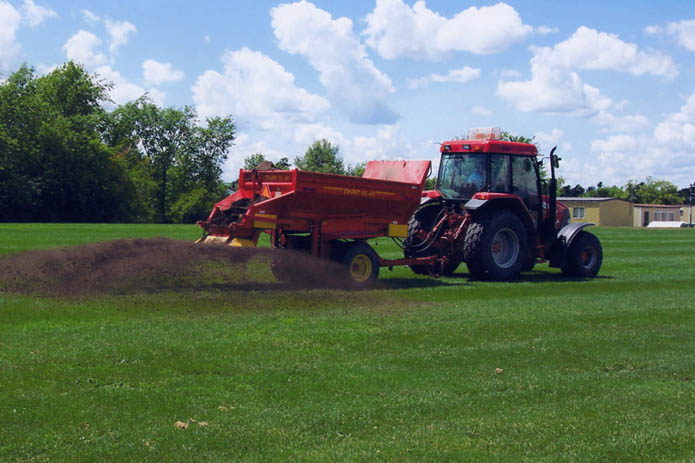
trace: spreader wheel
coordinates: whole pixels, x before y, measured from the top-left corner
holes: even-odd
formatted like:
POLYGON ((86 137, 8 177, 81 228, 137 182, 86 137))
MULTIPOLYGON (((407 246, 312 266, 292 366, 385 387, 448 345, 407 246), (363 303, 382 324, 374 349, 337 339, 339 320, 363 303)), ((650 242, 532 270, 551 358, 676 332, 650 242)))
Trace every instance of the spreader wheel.
POLYGON ((292 257, 289 251, 282 249, 274 249, 271 258, 271 270, 276 279, 281 282, 290 282, 288 283, 296 282, 297 278, 297 270, 292 263, 292 257))
POLYGON ((596 236, 586 231, 581 231, 576 237, 568 249, 566 255, 565 261, 562 266, 562 273, 567 276, 584 277, 595 277, 599 272, 602 262, 602 247, 600 242, 596 236))
POLYGON ((363 288, 369 286, 377 279, 379 271, 379 263, 377 254, 369 245, 363 242, 358 242, 347 249, 344 257, 343 262, 347 270, 348 286, 352 288, 363 288))

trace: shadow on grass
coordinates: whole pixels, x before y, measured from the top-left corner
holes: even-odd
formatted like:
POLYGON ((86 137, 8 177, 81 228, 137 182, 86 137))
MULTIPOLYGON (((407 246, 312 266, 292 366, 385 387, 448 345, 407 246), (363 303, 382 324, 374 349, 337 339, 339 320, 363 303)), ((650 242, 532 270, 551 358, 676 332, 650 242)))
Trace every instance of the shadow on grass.
POLYGON ((469 285, 469 283, 444 281, 440 279, 434 278, 385 278, 377 281, 370 289, 394 290, 401 289, 416 289, 442 287, 463 286, 469 285))
MULTIPOLYGON (((522 273, 517 280, 513 280, 510 282, 525 282, 534 283, 557 282, 582 282, 596 280, 612 280, 616 277, 600 275, 593 278, 583 277, 568 277, 559 272, 541 271, 532 271, 528 272, 522 273)), ((449 279, 458 279, 467 280, 470 282, 492 282, 493 280, 473 278, 470 274, 461 272, 448 276, 449 279)))

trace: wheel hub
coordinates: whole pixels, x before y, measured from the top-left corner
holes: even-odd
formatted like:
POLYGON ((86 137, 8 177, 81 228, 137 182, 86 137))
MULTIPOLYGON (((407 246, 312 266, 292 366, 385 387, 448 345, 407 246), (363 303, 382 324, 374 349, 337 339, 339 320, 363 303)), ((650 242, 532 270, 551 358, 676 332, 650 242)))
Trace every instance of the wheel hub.
POLYGON ((360 254, 354 257, 350 265, 350 274, 352 279, 358 283, 362 283, 368 280, 372 272, 372 263, 369 257, 363 254, 360 254))
POLYGON ((504 228, 497 231, 492 241, 492 256, 495 262, 495 264, 502 268, 509 268, 516 262, 519 252, 519 240, 515 232, 509 228, 504 228))

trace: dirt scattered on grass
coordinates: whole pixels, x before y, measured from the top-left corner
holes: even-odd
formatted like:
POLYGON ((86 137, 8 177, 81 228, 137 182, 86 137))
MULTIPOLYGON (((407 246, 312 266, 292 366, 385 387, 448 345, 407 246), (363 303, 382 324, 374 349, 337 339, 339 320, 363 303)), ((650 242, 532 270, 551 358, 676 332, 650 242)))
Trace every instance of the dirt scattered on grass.
POLYGON ((326 272, 324 262, 307 255, 283 251, 283 263, 290 266, 295 276, 311 276, 288 283, 278 282, 271 271, 271 265, 278 251, 266 248, 235 248, 218 245, 196 245, 190 242, 161 238, 146 239, 126 239, 51 250, 28 251, 0 258, 0 289, 20 293, 65 296, 78 296, 99 293, 124 294, 182 289, 199 290, 215 288, 238 289, 285 289, 303 286, 337 284, 340 279, 338 265, 326 272))

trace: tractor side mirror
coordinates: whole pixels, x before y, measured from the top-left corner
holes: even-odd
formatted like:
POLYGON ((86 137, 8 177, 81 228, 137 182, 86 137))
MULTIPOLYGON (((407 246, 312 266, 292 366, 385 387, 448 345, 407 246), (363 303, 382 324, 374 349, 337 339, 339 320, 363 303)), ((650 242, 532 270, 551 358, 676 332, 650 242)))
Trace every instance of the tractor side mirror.
POLYGON ((554 168, 559 168, 559 161, 562 159, 557 155, 553 154, 549 157, 551 158, 551 163, 554 168))

